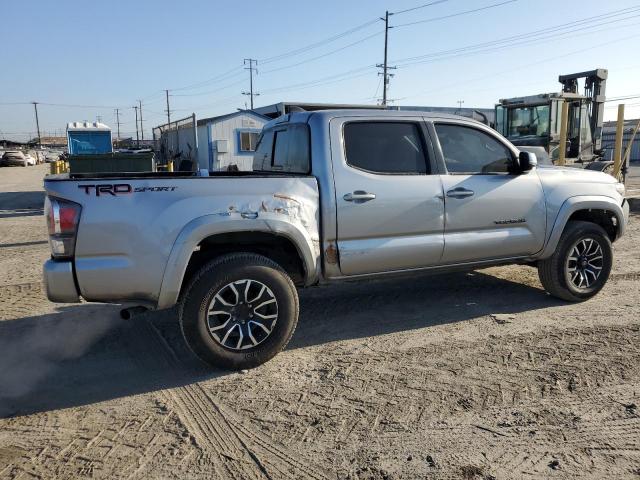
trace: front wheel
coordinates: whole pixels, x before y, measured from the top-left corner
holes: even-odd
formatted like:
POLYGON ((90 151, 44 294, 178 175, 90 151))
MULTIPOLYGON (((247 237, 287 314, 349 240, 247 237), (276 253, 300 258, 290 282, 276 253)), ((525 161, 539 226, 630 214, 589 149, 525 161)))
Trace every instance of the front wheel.
POLYGON ((561 299, 569 301, 582 301, 590 298, 597 294, 604 286, 609 276, 612 267, 613 255, 611 241, 603 228, 596 224, 582 221, 572 221, 567 224, 554 253, 550 258, 538 262, 538 270, 540 281, 547 292, 561 299))
POLYGON ((193 352, 202 360, 212 366, 234 369, 253 368, 271 359, 287 345, 296 327, 299 310, 297 291, 292 281, 279 265, 264 256, 248 253, 238 253, 223 256, 204 266, 189 285, 180 306, 180 323, 185 340, 193 352))

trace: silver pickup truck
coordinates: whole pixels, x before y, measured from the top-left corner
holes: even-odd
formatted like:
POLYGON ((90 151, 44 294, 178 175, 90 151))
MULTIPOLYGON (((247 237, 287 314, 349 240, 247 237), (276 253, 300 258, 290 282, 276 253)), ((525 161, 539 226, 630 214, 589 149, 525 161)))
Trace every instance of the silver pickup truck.
POLYGON ((623 185, 602 172, 538 165, 534 153, 521 152, 495 131, 468 118, 412 112, 337 110, 293 113, 267 123, 260 137, 251 172, 211 172, 207 175, 154 173, 125 176, 50 176, 45 179, 46 198, 45 208, 52 256, 43 267, 48 298, 55 302, 112 302, 133 305, 135 309, 163 309, 179 305, 179 323, 192 351, 209 364, 236 369, 254 367, 270 359, 286 346, 296 327, 299 309, 297 288, 330 282, 394 274, 474 268, 511 263, 537 265, 542 286, 551 294, 567 301, 585 300, 596 294, 606 282, 612 266, 612 243, 623 234, 629 213, 623 185))

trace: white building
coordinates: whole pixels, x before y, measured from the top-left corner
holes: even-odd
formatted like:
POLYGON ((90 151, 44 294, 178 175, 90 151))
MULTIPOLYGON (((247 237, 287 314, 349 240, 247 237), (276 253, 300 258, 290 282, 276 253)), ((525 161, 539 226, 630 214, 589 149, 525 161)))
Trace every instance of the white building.
POLYGON ((242 171, 252 171, 253 155, 258 137, 264 125, 271 120, 270 118, 250 111, 240 111, 230 114, 197 120, 198 156, 199 168, 217 171, 236 167, 242 171))

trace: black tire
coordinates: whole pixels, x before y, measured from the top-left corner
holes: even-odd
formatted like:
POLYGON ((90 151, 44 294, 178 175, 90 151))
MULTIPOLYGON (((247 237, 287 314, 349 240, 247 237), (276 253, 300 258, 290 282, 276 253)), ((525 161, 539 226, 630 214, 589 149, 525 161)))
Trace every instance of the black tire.
MULTIPOLYGON (((586 300, 597 294, 604 286, 609 276, 613 260, 613 255, 611 242, 607 234, 602 227, 594 223, 582 221, 570 221, 566 226, 558 243, 556 250, 552 256, 547 259, 538 262, 538 272, 540 280, 545 290, 555 297, 568 301, 576 302, 586 300), (572 265, 577 265, 578 261, 567 261, 573 254, 576 244, 583 241, 594 240, 602 250, 602 259, 596 261, 600 274, 593 280, 592 273, 587 277, 593 282, 580 288, 572 281, 572 277, 577 274, 569 272, 572 265)), ((581 283, 580 278, 575 279, 581 283)))
MULTIPOLYGON (((211 366, 237 370, 253 368, 268 361, 286 347, 297 325, 299 310, 299 303, 296 288, 288 275, 278 264, 263 256, 250 253, 236 253, 222 256, 205 265, 195 276, 187 288, 179 307, 179 317, 182 333, 188 345, 195 355, 211 366), (255 319, 252 321, 255 335, 266 335, 256 346, 246 345, 246 349, 239 350, 222 344, 220 339, 212 330, 210 310, 216 301, 214 297, 230 285, 249 279, 259 286, 266 285, 268 294, 275 299, 276 317, 269 333, 255 332, 255 319)), ((251 323, 242 321, 242 325, 236 325, 239 332, 246 332, 245 328, 251 328, 251 323)), ((240 303, 242 299, 236 298, 236 304, 240 303)), ((235 322, 236 317, 229 316, 235 322)), ((255 342, 255 337, 251 336, 251 340, 255 342)), ((240 338, 239 345, 244 341, 240 338)))

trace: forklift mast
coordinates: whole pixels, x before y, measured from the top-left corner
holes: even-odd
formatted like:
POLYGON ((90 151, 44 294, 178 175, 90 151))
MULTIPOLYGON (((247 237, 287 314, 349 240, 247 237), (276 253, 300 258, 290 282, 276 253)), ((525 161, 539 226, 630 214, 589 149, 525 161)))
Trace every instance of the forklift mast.
POLYGON ((563 92, 578 94, 578 80, 584 78, 584 95, 592 100, 588 106, 588 111, 593 142, 593 149, 595 154, 600 154, 602 149, 602 129, 603 125, 606 87, 606 81, 608 77, 608 70, 604 69, 596 69, 594 70, 559 76, 559 81, 563 86, 563 92))

